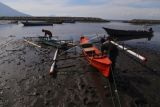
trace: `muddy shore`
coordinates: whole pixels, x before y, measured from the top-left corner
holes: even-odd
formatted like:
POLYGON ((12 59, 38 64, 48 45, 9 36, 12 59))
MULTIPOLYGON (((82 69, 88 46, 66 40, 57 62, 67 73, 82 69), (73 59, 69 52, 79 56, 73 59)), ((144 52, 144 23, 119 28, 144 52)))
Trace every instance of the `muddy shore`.
MULTIPOLYGON (((43 45, 42 48, 35 47, 28 44, 22 40, 9 39, 0 45, 0 107, 98 107, 104 107, 109 106, 114 107, 111 96, 107 87, 109 86, 108 80, 102 76, 102 75, 89 65, 83 57, 79 58, 72 59, 66 60, 59 60, 57 63, 57 75, 52 78, 49 74, 49 70, 52 63, 52 59, 54 54, 55 48, 49 47, 43 45), (67 66, 71 66, 68 69, 67 66)), ((160 80, 160 71, 159 73, 160 65, 160 54, 145 49, 141 49, 140 53, 146 56, 149 60, 145 63, 140 63, 135 59, 125 53, 120 51, 117 61, 115 74, 115 78, 120 99, 121 105, 123 107, 160 107, 160 91, 159 93, 160 86, 159 84, 160 80)), ((59 55, 58 59, 62 59, 64 57, 59 55)), ((113 86, 112 82, 111 84, 112 88, 113 86)), ((114 91, 112 94, 114 95, 114 91)), ((115 105, 118 106, 118 104, 115 105)))

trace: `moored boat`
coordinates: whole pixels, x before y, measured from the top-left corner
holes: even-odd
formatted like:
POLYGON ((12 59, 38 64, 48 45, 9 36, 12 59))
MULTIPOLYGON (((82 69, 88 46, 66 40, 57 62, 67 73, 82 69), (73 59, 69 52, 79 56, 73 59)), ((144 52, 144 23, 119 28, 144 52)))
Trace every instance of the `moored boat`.
POLYGON ((152 36, 150 35, 146 35, 142 36, 110 36, 108 37, 114 39, 112 40, 121 41, 125 41, 137 39, 147 39, 149 41, 153 38, 153 34, 152 36))
POLYGON ((82 36, 80 39, 80 44, 82 48, 83 52, 84 55, 90 64, 101 72, 105 77, 109 77, 110 71, 111 63, 110 59, 106 56, 101 54, 100 50, 98 49, 94 46, 92 45, 94 44, 89 43, 89 39, 86 37, 82 36))
POLYGON ((53 23, 41 22, 20 22, 25 26, 53 26, 53 23))
POLYGON ((64 20, 63 23, 75 23, 77 21, 73 20, 64 20))
POLYGON ((46 37, 42 36, 37 37, 39 38, 39 43, 41 43, 51 46, 66 50, 67 49, 70 47, 74 46, 73 41, 74 40, 57 40, 59 39, 55 36, 54 36, 51 38, 46 37))
POLYGON ((59 41, 55 38, 50 39, 47 37, 41 36, 37 37, 39 38, 39 43, 41 43, 51 46, 59 47, 61 45, 57 42, 59 41))
POLYGON ((136 31, 138 30, 120 30, 107 28, 103 27, 104 30, 111 36, 117 37, 122 36, 120 37, 125 36, 153 36, 153 31, 151 27, 148 31, 144 30, 145 31, 140 30, 136 31))

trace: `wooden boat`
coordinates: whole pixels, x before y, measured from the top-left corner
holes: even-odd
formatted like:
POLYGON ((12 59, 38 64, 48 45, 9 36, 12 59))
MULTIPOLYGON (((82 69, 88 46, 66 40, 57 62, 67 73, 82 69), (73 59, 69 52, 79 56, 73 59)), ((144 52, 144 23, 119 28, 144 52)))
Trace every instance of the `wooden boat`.
POLYGON ((51 46, 59 47, 61 45, 57 42, 59 41, 55 38, 50 39, 47 37, 41 36, 37 37, 39 38, 39 43, 41 43, 51 46))
POLYGON ((111 63, 110 59, 106 56, 102 56, 101 52, 94 46, 92 45, 94 44, 89 43, 89 39, 88 38, 83 36, 83 37, 80 38, 80 44, 82 48, 84 56, 85 56, 88 61, 91 65, 99 70, 105 77, 109 77, 111 63))
POLYGON ((151 27, 149 30, 150 31, 143 31, 129 30, 119 30, 107 28, 103 27, 104 30, 111 36, 119 37, 120 36, 148 36, 146 35, 151 36, 153 36, 153 31, 151 27))
POLYGON ((73 20, 64 20, 63 23, 75 23, 77 21, 73 20))
POLYGON ((58 24, 63 24, 63 21, 47 21, 47 23, 58 24))
POLYGON ((25 26, 53 26, 53 24, 52 23, 40 22, 20 22, 25 26))
POLYGON ((117 41, 125 41, 137 39, 148 39, 149 42, 153 37, 153 35, 144 35, 142 36, 109 36, 109 38, 110 38, 117 41))
POLYGON ((56 36, 53 36, 51 39, 47 37, 41 36, 37 37, 39 38, 39 43, 41 43, 51 46, 56 47, 62 49, 68 49, 68 48, 73 46, 73 40, 58 40, 56 36))

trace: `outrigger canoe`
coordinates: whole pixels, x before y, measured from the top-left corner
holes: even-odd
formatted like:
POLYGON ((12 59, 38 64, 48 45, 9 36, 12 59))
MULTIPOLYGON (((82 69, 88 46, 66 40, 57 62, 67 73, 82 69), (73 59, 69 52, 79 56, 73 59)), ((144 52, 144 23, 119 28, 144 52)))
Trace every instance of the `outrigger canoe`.
POLYGON ((83 53, 85 57, 91 65, 97 69, 99 71, 106 77, 109 77, 110 72, 111 62, 109 58, 107 56, 103 55, 102 55, 100 50, 94 46, 92 45, 94 44, 89 43, 89 39, 86 37, 84 36, 80 38, 80 44, 82 48, 83 53))
POLYGON ((69 47, 73 47, 74 46, 73 41, 74 40, 58 40, 56 36, 54 36, 50 39, 47 37, 41 36, 37 37, 39 38, 39 43, 41 43, 51 46, 61 49, 67 50, 69 47))

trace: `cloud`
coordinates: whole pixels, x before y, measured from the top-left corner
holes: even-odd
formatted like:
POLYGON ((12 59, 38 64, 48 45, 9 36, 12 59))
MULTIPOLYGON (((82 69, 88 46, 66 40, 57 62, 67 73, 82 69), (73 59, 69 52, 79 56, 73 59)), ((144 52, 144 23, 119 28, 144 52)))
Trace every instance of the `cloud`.
POLYGON ((38 16, 43 16, 43 15, 47 16, 51 15, 62 16, 84 16, 99 17, 109 19, 128 19, 139 18, 156 19, 160 19, 160 1, 158 0, 2 0, 0 1, 12 7, 13 8, 25 13, 38 16))

